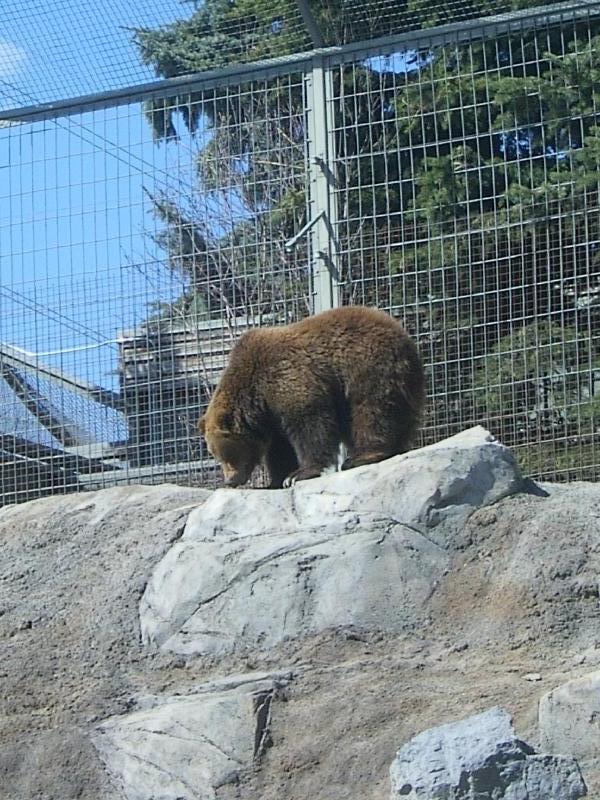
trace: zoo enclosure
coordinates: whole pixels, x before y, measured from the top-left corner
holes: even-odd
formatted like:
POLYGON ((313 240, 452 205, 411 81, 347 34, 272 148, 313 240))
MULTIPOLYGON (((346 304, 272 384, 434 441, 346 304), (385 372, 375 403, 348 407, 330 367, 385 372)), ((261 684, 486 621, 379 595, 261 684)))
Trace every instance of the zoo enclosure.
POLYGON ((194 428, 237 335, 250 325, 286 323, 335 304, 374 304, 403 319, 419 345, 429 376, 429 405, 422 436, 427 443, 481 422, 516 450, 527 474, 547 479, 596 478, 598 471, 600 244, 598 91, 600 71, 600 3, 562 4, 399 34, 105 93, 0 112, 0 151, 5 179, 0 186, 0 500, 11 502, 53 492, 141 481, 215 484, 219 477, 194 428))

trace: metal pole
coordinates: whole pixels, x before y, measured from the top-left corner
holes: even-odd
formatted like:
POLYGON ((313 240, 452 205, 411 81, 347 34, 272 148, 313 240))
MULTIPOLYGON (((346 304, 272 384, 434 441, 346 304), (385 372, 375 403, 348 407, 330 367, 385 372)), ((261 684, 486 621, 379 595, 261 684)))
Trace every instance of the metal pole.
POLYGON ((317 24, 313 16, 309 6, 307 0, 297 0, 297 5, 305 25, 315 48, 321 48, 325 46, 325 43, 317 24))
POLYGON ((332 71, 325 66, 323 57, 315 56, 312 70, 308 78, 309 188, 310 219, 315 221, 310 230, 311 277, 311 288, 314 313, 340 306, 339 275, 339 260, 336 231, 337 227, 337 206, 335 194, 335 181, 333 123, 333 90, 332 71))

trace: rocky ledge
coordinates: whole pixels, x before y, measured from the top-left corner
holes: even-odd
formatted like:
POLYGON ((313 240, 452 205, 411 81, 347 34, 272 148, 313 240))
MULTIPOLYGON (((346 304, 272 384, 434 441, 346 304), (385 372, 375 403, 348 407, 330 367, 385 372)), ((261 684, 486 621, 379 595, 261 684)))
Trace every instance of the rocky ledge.
POLYGON ((0 784, 8 800, 278 800, 423 798, 457 800, 569 800, 600 792, 599 761, 596 744, 600 655, 598 589, 600 562, 600 487, 596 485, 537 486, 523 479, 511 453, 479 427, 437 444, 373 465, 308 481, 285 490, 199 490, 174 487, 129 487, 37 501, 0 510, 0 621, 0 784))

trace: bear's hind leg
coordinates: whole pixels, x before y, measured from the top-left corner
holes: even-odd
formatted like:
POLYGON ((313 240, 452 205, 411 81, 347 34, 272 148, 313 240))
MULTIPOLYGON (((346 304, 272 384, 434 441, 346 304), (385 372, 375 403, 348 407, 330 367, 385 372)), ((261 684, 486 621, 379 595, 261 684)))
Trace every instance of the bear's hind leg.
POLYGON ((265 457, 265 465, 269 475, 270 484, 268 488, 275 489, 282 488, 285 480, 291 473, 298 469, 298 460, 294 449, 287 438, 280 434, 275 434, 272 439, 265 457))
POLYGON ((303 418, 287 425, 290 440, 298 457, 299 467, 289 474, 284 482, 284 486, 288 487, 299 481, 306 480, 317 477, 336 460, 341 439, 338 423, 334 414, 325 414, 322 408, 313 414, 307 412, 303 418))
POLYGON ((351 441, 348 451, 348 456, 342 465, 342 470, 379 462, 408 450, 414 427, 413 415, 408 408, 404 409, 388 402, 378 402, 377 397, 371 397, 353 405, 351 411, 351 441))

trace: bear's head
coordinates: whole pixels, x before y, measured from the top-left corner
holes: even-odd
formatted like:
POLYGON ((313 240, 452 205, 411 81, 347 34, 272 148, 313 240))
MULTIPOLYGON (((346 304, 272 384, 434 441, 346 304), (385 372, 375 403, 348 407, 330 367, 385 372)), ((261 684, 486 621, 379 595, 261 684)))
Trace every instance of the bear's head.
POLYGON ((235 487, 240 486, 248 481, 254 469, 260 462, 264 453, 264 445, 254 436, 250 432, 233 430, 233 422, 231 415, 213 410, 209 407, 199 422, 199 428, 206 440, 209 451, 222 466, 226 486, 235 487))

